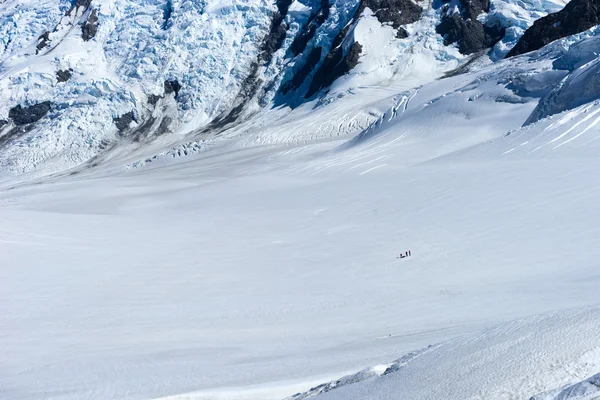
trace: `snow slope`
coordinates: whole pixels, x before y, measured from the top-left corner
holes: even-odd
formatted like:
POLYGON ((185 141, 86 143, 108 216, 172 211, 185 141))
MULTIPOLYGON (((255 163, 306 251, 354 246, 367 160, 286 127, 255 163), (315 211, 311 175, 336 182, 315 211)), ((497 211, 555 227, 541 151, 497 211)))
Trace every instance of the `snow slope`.
MULTIPOLYGON (((403 42, 367 11, 351 28, 366 50, 359 64, 321 95, 300 105, 263 108, 254 97, 240 122, 216 135, 204 135, 198 128, 237 102, 250 60, 260 57, 259 39, 271 25, 273 2, 218 1, 135 4, 129 1, 97 3, 100 26, 97 40, 83 44, 71 19, 62 17, 71 4, 54 2, 3 2, 2 12, 16 38, 3 46, 0 85, 11 101, 41 101, 51 88, 54 102, 66 106, 6 148, 0 190, 0 399, 281 399, 303 392, 298 398, 517 399, 593 399, 600 366, 597 219, 600 185, 597 179, 600 108, 594 87, 584 85, 596 70, 595 29, 553 43, 540 51, 509 60, 493 61, 505 52, 503 41, 487 56, 464 57, 433 33, 440 10, 428 6, 422 19, 406 27, 411 36, 403 42), (159 128, 164 120, 173 122, 171 134, 121 141, 111 119, 134 109, 159 128), (36 18, 59 28, 48 37, 55 47, 32 58, 41 25, 25 23, 36 18), (158 109, 146 106, 151 94, 160 95, 166 79, 181 79, 182 90, 157 100, 158 109), (80 72, 66 83, 55 83, 55 69, 76 66, 80 72), (12 176, 10 169, 26 171, 43 166, 31 175, 12 176), (587 97, 570 99, 582 86, 587 97), (203 53, 200 69, 194 57, 203 53), (413 257, 397 258, 409 249, 413 257)), ((559 6, 553 2, 496 2, 484 19, 528 21, 559 6)), ((282 80, 293 64, 281 50, 255 77, 282 80)), ((351 3, 335 2, 332 19, 318 29, 334 32, 347 23, 351 3)), ((308 2, 295 2, 286 17, 292 32, 308 20, 308 2)), ((2 101, 1 118, 15 104, 2 101)), ((333 39, 324 32, 314 42, 333 39)))
POLYGON ((304 397, 319 399, 504 399, 558 400, 563 399, 597 399, 600 389, 595 383, 598 377, 588 378, 600 369, 600 344, 597 333, 600 328, 600 315, 598 307, 545 315, 518 321, 431 347, 405 360, 380 369, 380 373, 352 383, 342 382, 331 390, 319 395, 304 397))
POLYGON ((15 399, 142 399, 178 396, 182 398, 282 398, 367 367, 388 363, 402 355, 460 336, 455 342, 435 348, 391 375, 344 389, 341 396, 387 395, 411 382, 434 380, 425 392, 414 386, 414 399, 452 386, 457 399, 514 389, 525 370, 540 377, 520 393, 531 396, 561 389, 597 373, 596 310, 562 314, 561 310, 598 305, 598 225, 595 218, 600 191, 595 175, 598 165, 593 148, 582 144, 599 136, 595 125, 588 125, 598 106, 591 103, 520 129, 541 96, 568 72, 556 75, 551 58, 540 54, 475 68, 472 72, 439 80, 394 94, 389 112, 382 104, 375 124, 353 139, 323 140, 299 134, 293 143, 294 130, 280 126, 282 142, 246 147, 246 135, 229 137, 227 146, 184 159, 160 158, 144 167, 119 171, 120 162, 73 175, 19 182, 5 179, 0 196, 1 237, 0 300, 0 386, 4 397, 15 399), (466 363, 485 353, 486 364, 473 379, 443 380, 422 373, 430 364, 454 366, 459 355, 466 363), (514 319, 547 312, 558 313, 556 317, 504 325, 514 319), (579 332, 572 346, 558 346, 572 329, 579 332), (537 348, 533 339, 519 343, 530 335, 549 344, 537 348), (411 249, 413 258, 397 259, 398 253, 411 249), (481 335, 472 333, 497 325, 504 326, 481 335), (584 351, 591 351, 587 366, 580 358, 584 351), (402 375, 403 368, 414 368, 415 375, 402 375), (504 372, 488 380, 495 369, 504 372))

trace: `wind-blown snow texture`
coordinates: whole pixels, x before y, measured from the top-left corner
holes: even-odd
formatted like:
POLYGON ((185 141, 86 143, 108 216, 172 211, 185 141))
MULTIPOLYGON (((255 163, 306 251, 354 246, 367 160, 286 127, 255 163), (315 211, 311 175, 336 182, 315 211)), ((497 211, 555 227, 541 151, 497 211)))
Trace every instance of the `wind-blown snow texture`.
POLYGON ((504 38, 481 54, 462 56, 457 44, 446 46, 436 29, 444 15, 465 13, 459 1, 447 7, 422 1, 420 19, 400 27, 379 20, 384 14, 352 1, 127 1, 26 2, 8 0, 1 4, 0 106, 0 305, 0 397, 10 399, 285 399, 387 399, 501 399, 570 400, 595 399, 600 368, 598 236, 600 106, 597 27, 556 41, 536 51, 504 61, 503 57, 533 20, 561 8, 563 3, 495 0, 477 19, 488 27, 497 22, 507 29, 504 38), (322 64, 339 58, 345 72, 314 94, 309 90, 322 64), (411 249, 411 258, 396 258, 411 249))

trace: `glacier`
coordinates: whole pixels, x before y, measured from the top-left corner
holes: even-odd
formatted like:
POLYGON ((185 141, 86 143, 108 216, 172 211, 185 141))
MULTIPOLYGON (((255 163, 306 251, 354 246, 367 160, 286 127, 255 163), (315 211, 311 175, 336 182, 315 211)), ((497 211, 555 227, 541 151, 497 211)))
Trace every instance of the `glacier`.
POLYGON ((393 14, 386 0, 264 0, 26 1, 6 0, 0 4, 0 316, 0 398, 29 400, 50 399, 280 400, 285 399, 502 399, 569 400, 597 398, 600 367, 597 222, 600 115, 597 27, 552 42, 538 50, 507 59, 507 54, 537 20, 566 6, 563 0, 497 0, 474 2, 472 10, 483 10, 469 23, 463 2, 391 2, 408 13, 393 14), (469 54, 437 31, 444 17, 476 32, 494 27, 505 33, 489 47, 469 54), (413 257, 397 257, 409 249, 413 257))
MULTIPOLYGON (((207 149, 206 140, 212 141, 219 132, 240 131, 239 125, 249 119, 273 118, 273 107, 286 109, 277 118, 293 119, 294 110, 306 102, 304 95, 313 82, 303 77, 305 65, 324 62, 342 28, 351 28, 344 43, 361 43, 360 63, 319 96, 318 107, 326 109, 330 104, 362 87, 413 87, 457 66, 464 58, 453 46, 445 47, 434 29, 440 18, 441 9, 427 2, 422 2, 423 18, 403 28, 410 37, 398 39, 394 27, 382 25, 368 7, 358 20, 353 19, 360 1, 290 1, 281 20, 272 19, 282 11, 271 1, 121 1, 85 2, 72 13, 73 4, 67 1, 22 2, 9 0, 2 4, 3 51, 0 56, 0 84, 4 100, 0 105, 0 120, 9 121, 10 109, 48 102, 53 105, 48 116, 32 127, 11 129, 9 123, 2 126, 3 142, 11 142, 0 150, 0 162, 4 171, 15 173, 48 173, 97 164, 120 153, 127 154, 138 152, 139 161, 161 154, 183 154, 180 149, 207 149), (92 12, 97 14, 98 28, 94 38, 84 41, 80 31, 92 12), (266 56, 263 48, 278 29, 286 29, 284 38, 266 56), (175 98, 164 91, 164 82, 177 82, 181 89, 175 98), (70 71, 71 78, 61 83, 55 75, 62 71, 70 71), (290 93, 280 89, 294 81, 298 87, 290 93), (299 54, 294 49, 301 37, 306 44, 299 54), (49 32, 46 47, 37 50, 45 33, 49 32), (313 60, 316 49, 322 49, 320 59, 313 60), (274 21, 284 28, 271 26, 274 21)), ((492 2, 490 12, 483 17, 489 24, 507 26, 510 32, 490 53, 492 60, 500 58, 535 18, 561 8, 562 2, 507 2, 503 0, 492 2)), ((357 128, 361 129, 375 120, 367 117, 357 128)), ((123 160, 124 165, 140 165, 135 160, 123 160)), ((337 134, 335 130, 327 133, 330 137, 337 134)))

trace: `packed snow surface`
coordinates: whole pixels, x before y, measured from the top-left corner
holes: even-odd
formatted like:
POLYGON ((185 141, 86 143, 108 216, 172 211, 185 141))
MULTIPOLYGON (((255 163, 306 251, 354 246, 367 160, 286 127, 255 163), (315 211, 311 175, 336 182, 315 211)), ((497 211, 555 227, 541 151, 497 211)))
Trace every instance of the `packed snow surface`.
MULTIPOLYGON (((433 33, 437 12, 429 8, 422 19, 407 28, 411 38, 403 43, 369 14, 356 24, 354 33, 368 51, 350 74, 336 81, 327 95, 295 108, 267 108, 216 137, 186 136, 225 106, 214 99, 229 103, 239 86, 273 12, 272 1, 173 1, 169 19, 162 2, 150 1, 148 7, 129 1, 96 3, 101 23, 97 40, 84 46, 64 14, 69 2, 47 1, 38 4, 2 2, 4 27, 14 38, 3 43, 0 85, 11 101, 35 103, 53 88, 53 102, 65 105, 63 114, 49 118, 7 151, 12 170, 2 170, 0 185, 0 389, 1 399, 283 399, 298 393, 297 399, 506 399, 567 400, 597 399, 600 364, 600 284, 597 209, 599 198, 600 103, 595 29, 554 43, 539 51, 514 59, 494 62, 480 55, 467 60, 433 33), (181 118, 174 132, 144 146, 133 143, 117 146, 91 169, 81 164, 116 135, 111 119, 129 111, 173 76, 188 84, 176 106, 173 97, 161 99, 164 115, 181 118), (33 64, 31 42, 48 25, 55 26, 52 54, 41 53, 33 64), (83 70, 60 88, 54 82, 55 67, 83 70), (51 165, 56 166, 30 175, 11 175, 38 165, 51 165), (202 58, 202 68, 195 70, 194 56, 218 51, 219 56, 202 58), (116 36, 140 43, 136 46, 119 46, 116 36), (176 47, 178 64, 166 57, 176 47), (212 30, 198 23, 210 19, 212 30)), ((561 6, 559 1, 494 2, 487 17, 514 21, 514 36, 496 45, 491 58, 500 58, 506 48, 534 19, 561 6)), ((288 18, 307 19, 306 2, 295 2, 288 18)), ((14 104, 1 103, 2 118, 14 104)), ((271 79, 282 71, 260 71, 271 79)), ((337 22, 343 21, 344 8, 337 8, 337 22)), ((273 63, 283 63, 283 53, 273 63)))
MULTIPOLYGON (((176 396, 201 399, 224 398, 279 399, 374 365, 387 364, 402 355, 461 336, 429 351, 379 380, 380 370, 368 379, 322 395, 336 398, 395 398, 398 387, 417 399, 436 398, 447 389, 448 399, 517 398, 564 391, 598 373, 598 311, 591 309, 563 314, 559 311, 597 305, 600 280, 597 213, 600 185, 597 179, 598 105, 593 102, 521 128, 539 99, 526 88, 548 92, 559 79, 549 58, 527 58, 492 65, 397 93, 387 102, 372 103, 379 120, 355 138, 321 141, 281 128, 282 141, 250 147, 243 137, 230 138, 231 146, 182 160, 162 158, 143 167, 119 171, 115 164, 66 176, 25 181, 4 180, 0 197, 1 236, 0 303, 0 383, 2 397, 13 399, 143 399, 176 396), (550 312, 548 319, 503 325, 513 319, 550 312), (520 387, 525 373, 537 378, 520 387), (398 254, 409 250, 413 256, 401 259, 398 254), (472 333, 500 325, 496 330, 472 333)), ((359 94, 343 101, 365 103, 359 94)))

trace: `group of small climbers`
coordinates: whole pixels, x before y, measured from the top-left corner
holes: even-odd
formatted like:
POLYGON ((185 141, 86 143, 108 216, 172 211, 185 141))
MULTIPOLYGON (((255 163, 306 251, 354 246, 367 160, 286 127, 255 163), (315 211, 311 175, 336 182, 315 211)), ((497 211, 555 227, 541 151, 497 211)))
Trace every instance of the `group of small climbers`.
POLYGON ((410 250, 407 250, 405 253, 401 253, 398 258, 402 259, 405 258, 412 256, 412 254, 410 250))

